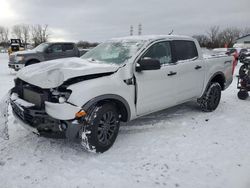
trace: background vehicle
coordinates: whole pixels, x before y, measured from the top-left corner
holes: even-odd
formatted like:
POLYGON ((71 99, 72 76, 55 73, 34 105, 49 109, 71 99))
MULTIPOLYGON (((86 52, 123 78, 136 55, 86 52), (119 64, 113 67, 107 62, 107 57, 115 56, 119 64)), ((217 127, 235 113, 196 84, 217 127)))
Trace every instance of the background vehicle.
POLYGON ((17 52, 9 56, 9 68, 11 68, 17 71, 25 66, 26 66, 44 61, 52 60, 55 59, 71 57, 79 57, 84 54, 87 51, 85 50, 80 51, 77 47, 75 43, 67 42, 61 42, 51 43, 47 42, 49 43, 43 43, 38 46, 32 50, 22 51, 17 52))
POLYGON ((242 62, 246 57, 250 57, 250 50, 248 49, 241 49, 240 53, 239 54, 239 60, 242 62))
POLYGON ((8 49, 8 53, 9 55, 13 53, 18 51, 22 51, 25 50, 24 45, 21 40, 22 39, 10 39, 10 47, 8 49))
POLYGON ((245 55, 245 56, 242 54, 240 62, 243 64, 240 68, 239 70, 238 81, 237 87, 240 91, 238 93, 238 98, 242 100, 246 100, 249 96, 248 91, 250 91, 250 55, 246 54, 245 55))
POLYGON ((12 92, 11 101, 14 116, 22 123, 27 125, 36 133, 42 135, 59 135, 67 138, 80 140, 83 147, 90 151, 103 152, 107 150, 113 145, 119 130, 120 122, 126 122, 144 115, 186 102, 197 98, 198 103, 203 111, 210 112, 216 109, 220 101, 221 91, 226 89, 232 82, 233 57, 227 55, 203 58, 198 41, 189 37, 168 35, 166 36, 154 36, 132 37, 114 39, 99 45, 85 54, 80 58, 72 58, 50 61, 27 67, 18 72, 12 92))

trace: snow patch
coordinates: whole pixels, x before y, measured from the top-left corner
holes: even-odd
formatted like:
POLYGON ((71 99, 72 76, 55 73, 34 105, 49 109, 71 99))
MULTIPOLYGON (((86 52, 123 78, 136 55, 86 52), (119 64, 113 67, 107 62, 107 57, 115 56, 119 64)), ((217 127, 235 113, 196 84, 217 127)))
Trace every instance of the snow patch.
POLYGON ((8 129, 8 110, 10 99, 10 91, 1 99, 0 104, 0 137, 1 137, 6 140, 10 139, 9 138, 8 129))

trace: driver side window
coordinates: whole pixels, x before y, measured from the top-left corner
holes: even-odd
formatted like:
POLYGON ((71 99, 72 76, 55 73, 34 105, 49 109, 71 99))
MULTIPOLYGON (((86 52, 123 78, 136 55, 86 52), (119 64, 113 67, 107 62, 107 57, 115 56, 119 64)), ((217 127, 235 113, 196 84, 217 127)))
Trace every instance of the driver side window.
POLYGON ((145 59, 154 59, 159 60, 161 65, 168 64, 172 63, 172 58, 170 42, 163 41, 165 42, 160 42, 155 44, 151 46, 143 56, 142 58, 145 59))

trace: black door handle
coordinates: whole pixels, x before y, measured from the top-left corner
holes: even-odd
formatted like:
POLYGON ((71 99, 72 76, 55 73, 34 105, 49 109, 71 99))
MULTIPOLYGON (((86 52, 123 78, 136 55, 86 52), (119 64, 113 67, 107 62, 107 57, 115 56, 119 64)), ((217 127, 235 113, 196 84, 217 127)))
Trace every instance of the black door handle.
POLYGON ((169 72, 168 76, 172 76, 177 74, 177 72, 170 71, 170 74, 169 72))
POLYGON ((202 66, 198 65, 194 68, 197 70, 202 68, 202 66))

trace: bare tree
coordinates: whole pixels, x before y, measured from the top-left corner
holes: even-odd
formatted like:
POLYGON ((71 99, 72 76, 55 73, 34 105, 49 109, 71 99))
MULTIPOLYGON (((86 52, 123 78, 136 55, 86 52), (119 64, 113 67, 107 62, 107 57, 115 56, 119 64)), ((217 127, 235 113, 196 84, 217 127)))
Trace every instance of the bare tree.
POLYGON ((240 29, 233 27, 229 28, 224 29, 222 32, 220 32, 218 39, 219 37, 220 45, 221 47, 226 46, 228 47, 232 47, 234 43, 235 43, 237 38, 239 38, 241 32, 240 29))
POLYGON ((219 46, 219 38, 218 40, 219 34, 219 30, 220 30, 219 26, 214 26, 210 27, 210 28, 207 33, 208 35, 208 37, 210 41, 209 47, 212 48, 220 47, 219 46))
POLYGON ((42 26, 38 24, 39 25, 33 25, 32 28, 32 39, 34 43, 35 47, 36 46, 40 44, 48 41, 49 35, 48 29, 48 25, 46 25, 42 26))
POLYGON ((197 40, 199 43, 201 47, 207 47, 210 41, 208 37, 205 35, 194 35, 193 38, 197 39, 197 40))
POLYGON ((19 39, 22 39, 23 41, 22 34, 22 26, 20 25, 14 25, 12 28, 12 32, 13 36, 19 39))
POLYGON ((8 44, 9 36, 9 29, 5 27, 1 26, 0 27, 0 43, 7 48, 8 44))
POLYGON ((21 35, 24 42, 25 48, 27 47, 27 44, 30 37, 30 26, 25 24, 21 25, 21 35))
POLYGON ((100 43, 95 42, 91 43, 91 42, 79 40, 81 41, 77 42, 77 47, 82 48, 88 48, 95 47, 100 43))

